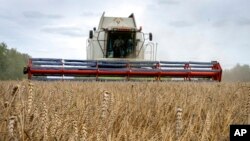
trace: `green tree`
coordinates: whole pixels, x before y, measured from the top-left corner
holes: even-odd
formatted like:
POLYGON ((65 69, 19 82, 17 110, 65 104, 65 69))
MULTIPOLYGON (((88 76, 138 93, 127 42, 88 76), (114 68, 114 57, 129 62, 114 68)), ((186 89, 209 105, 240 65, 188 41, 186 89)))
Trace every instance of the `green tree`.
POLYGON ((3 79, 4 77, 4 75, 2 75, 6 72, 7 64, 7 45, 4 43, 0 43, 0 79, 3 79))
POLYGON ((244 65, 236 64, 236 66, 231 69, 223 71, 223 80, 226 81, 238 81, 245 82, 250 81, 250 69, 249 65, 244 65))
POLYGON ((24 66, 26 66, 29 55, 25 54, 23 54, 19 52, 15 49, 8 49, 6 44, 4 43, 0 43, 0 80, 19 80, 25 77, 22 72, 24 66))

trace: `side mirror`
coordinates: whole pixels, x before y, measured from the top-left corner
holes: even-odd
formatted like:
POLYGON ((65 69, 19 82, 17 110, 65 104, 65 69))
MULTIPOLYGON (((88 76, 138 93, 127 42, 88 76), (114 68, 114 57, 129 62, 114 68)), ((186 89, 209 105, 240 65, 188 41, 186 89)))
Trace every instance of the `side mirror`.
POLYGON ((153 37, 152 33, 149 33, 149 40, 152 41, 153 37))
POLYGON ((89 32, 89 38, 92 39, 93 37, 93 31, 91 29, 89 32))

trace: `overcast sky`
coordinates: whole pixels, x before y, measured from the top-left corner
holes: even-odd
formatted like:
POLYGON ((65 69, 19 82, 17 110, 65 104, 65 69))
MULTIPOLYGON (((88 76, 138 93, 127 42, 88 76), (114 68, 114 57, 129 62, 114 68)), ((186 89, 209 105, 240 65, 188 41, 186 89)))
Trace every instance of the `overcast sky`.
POLYGON ((136 0, 128 0, 124 1, 114 0, 0 0, 0 42, 5 42, 9 47, 14 48, 23 53, 27 53, 33 57, 48 57, 53 58, 86 59, 86 41, 88 37, 89 30, 98 26, 101 15, 105 11, 105 16, 116 16, 127 17, 133 12, 135 15, 137 26, 142 26, 144 32, 152 32, 154 37, 154 42, 158 42, 158 51, 157 60, 174 61, 209 61, 216 60, 220 62, 223 68, 231 68, 237 63, 250 65, 250 0, 136 0))

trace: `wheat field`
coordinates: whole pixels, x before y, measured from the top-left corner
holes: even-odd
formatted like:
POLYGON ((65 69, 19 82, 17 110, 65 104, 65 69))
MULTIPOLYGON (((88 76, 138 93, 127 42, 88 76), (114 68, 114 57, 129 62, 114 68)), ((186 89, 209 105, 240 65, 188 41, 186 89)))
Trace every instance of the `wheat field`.
POLYGON ((250 83, 225 83, 195 82, 58 82, 14 81, 0 81, 0 140, 14 140, 33 141, 40 140, 59 141, 59 140, 82 141, 86 140, 95 141, 199 141, 225 141, 229 140, 229 124, 246 124, 250 121, 248 117, 250 110, 250 83))

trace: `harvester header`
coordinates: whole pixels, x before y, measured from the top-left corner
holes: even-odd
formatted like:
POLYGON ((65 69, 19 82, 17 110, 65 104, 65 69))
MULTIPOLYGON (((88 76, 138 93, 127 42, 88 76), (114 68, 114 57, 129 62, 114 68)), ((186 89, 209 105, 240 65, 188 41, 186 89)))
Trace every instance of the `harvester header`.
POLYGON ((164 61, 156 61, 157 46, 152 40, 153 37, 151 33, 143 33, 141 27, 137 28, 134 16, 132 13, 129 17, 105 17, 103 13, 97 29, 95 28, 89 32, 89 37, 87 41, 87 60, 60 59, 50 58, 30 58, 27 67, 24 68, 24 73, 27 74, 29 79, 48 80, 73 80, 122 80, 126 81, 137 80, 153 80, 157 81, 168 80, 202 80, 221 81, 222 69, 220 65, 217 61, 205 62, 198 62, 186 61, 182 62, 164 61))

